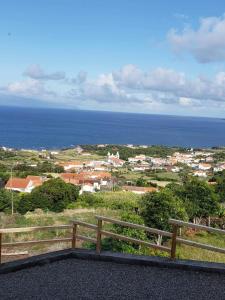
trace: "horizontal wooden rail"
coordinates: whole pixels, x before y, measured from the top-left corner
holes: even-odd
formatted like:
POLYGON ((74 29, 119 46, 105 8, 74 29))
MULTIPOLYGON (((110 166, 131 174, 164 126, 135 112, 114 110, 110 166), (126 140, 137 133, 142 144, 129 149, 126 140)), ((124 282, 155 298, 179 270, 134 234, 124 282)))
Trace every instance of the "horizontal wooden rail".
POLYGON ((151 233, 164 236, 171 237, 172 237, 172 233, 165 231, 149 227, 148 227, 141 225, 128 222, 117 220, 116 219, 99 216, 96 216, 97 219, 107 222, 124 226, 129 227, 136 229, 140 229, 145 231, 151 233))
POLYGON ((58 243, 67 242, 71 242, 72 238, 62 238, 58 239, 39 240, 29 241, 16 242, 8 243, 4 243, 3 242, 2 247, 8 247, 25 246, 30 245, 43 244, 58 243))
POLYGON ((79 240, 82 240, 94 243, 96 244, 96 239, 88 237, 82 235, 78 235, 75 237, 79 240))
POLYGON ((69 225, 57 225, 43 226, 33 227, 13 228, 0 228, 0 265, 1 263, 2 253, 2 249, 3 247, 7 248, 14 247, 41 244, 63 243, 64 243, 73 241, 72 242, 72 246, 74 244, 73 243, 74 223, 69 225), (9 242, 3 243, 3 234, 27 233, 31 232, 35 232, 45 230, 55 230, 58 229, 62 230, 69 229, 73 229, 72 237, 68 238, 59 238, 51 239, 39 240, 27 241, 9 242))
POLYGON ((182 221, 173 219, 170 219, 169 222, 169 224, 173 225, 177 225, 179 227, 188 227, 190 228, 202 230, 214 233, 225 234, 225 230, 223 230, 207 226, 194 224, 192 223, 182 221))
POLYGON ((76 241, 78 240, 90 242, 96 244, 96 250, 98 254, 101 252, 101 240, 102 236, 107 236, 111 238, 128 242, 153 248, 154 249, 170 253, 170 257, 175 260, 176 256, 176 247, 177 243, 184 244, 194 247, 225 254, 225 249, 184 239, 179 237, 177 237, 178 229, 183 226, 218 234, 225 234, 225 230, 222 230, 206 226, 186 222, 178 220, 170 219, 169 222, 173 227, 173 233, 166 231, 148 227, 141 225, 96 215, 96 218, 98 222, 98 225, 88 223, 83 221, 75 220, 69 225, 44 226, 17 228, 8 228, 0 229, 0 262, 1 264, 2 248, 33 245, 40 244, 63 243, 71 242, 72 248, 76 248, 76 241), (123 226, 141 230, 149 233, 172 238, 171 247, 164 246, 118 234, 108 231, 102 229, 103 222, 106 222, 123 226), (3 243, 3 234, 25 233, 46 230, 55 230, 58 229, 72 229, 71 233, 71 237, 40 240, 11 242, 3 243), (96 231, 96 238, 81 235, 77 233, 78 229, 81 226, 96 231))
POLYGON ((177 238, 177 242, 180 243, 188 245, 194 247, 201 248, 207 250, 221 253, 225 254, 225 249, 213 246, 206 244, 201 243, 189 240, 186 240, 181 238, 177 238))
POLYGON ((5 233, 3 234, 10 233, 18 233, 29 232, 33 232, 42 230, 59 229, 68 229, 72 228, 72 225, 58 225, 54 226, 44 226, 32 227, 14 228, 8 228, 0 229, 0 233, 5 233))
POLYGON ((170 252, 170 248, 163 246, 158 245, 141 240, 133 238, 128 237, 123 235, 116 234, 108 231, 101 230, 101 234, 105 236, 109 236, 119 240, 121 240, 133 243, 138 244, 145 246, 146 246, 159 250, 163 251, 170 252))
POLYGON ((190 240, 183 239, 177 237, 177 232, 178 228, 183 227, 194 228, 192 229, 203 230, 212 233, 221 234, 225 235, 225 230, 223 230, 207 226, 194 224, 192 223, 182 221, 173 219, 170 219, 169 222, 173 227, 172 247, 171 248, 171 258, 175 259, 176 253, 176 244, 178 243, 187 245, 193 247, 204 249, 210 251, 217 252, 225 254, 225 249, 206 244, 201 243, 190 240))
POLYGON ((98 220, 97 241, 97 245, 96 249, 97 253, 100 253, 101 249, 101 237, 102 235, 111 237, 115 239, 121 240, 137 244, 153 248, 159 250, 169 252, 172 250, 168 247, 163 246, 137 239, 118 234, 111 232, 103 230, 102 229, 102 221, 123 226, 132 228, 137 229, 143 230, 150 233, 159 235, 164 236, 170 237, 173 235, 169 232, 152 228, 141 225, 123 221, 118 220, 111 218, 106 217, 97 215, 96 218, 98 220))
POLYGON ((73 225, 74 224, 82 226, 95 230, 97 229, 97 225, 92 224, 81 221, 73 221, 73 225))

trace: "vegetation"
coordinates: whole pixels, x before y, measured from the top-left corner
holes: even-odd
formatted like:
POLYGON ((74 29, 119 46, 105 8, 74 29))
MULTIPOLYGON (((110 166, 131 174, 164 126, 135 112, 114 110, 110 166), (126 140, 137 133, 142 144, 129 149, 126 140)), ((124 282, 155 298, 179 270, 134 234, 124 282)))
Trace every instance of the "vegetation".
POLYGON ((97 154, 102 156, 106 156, 108 152, 115 152, 119 151, 121 160, 122 159, 127 161, 128 157, 133 157, 137 155, 143 154, 149 156, 156 156, 165 157, 169 155, 172 155, 175 151, 182 150, 180 151, 184 150, 179 148, 174 148, 158 145, 160 146, 156 145, 150 146, 146 148, 130 148, 125 146, 119 145, 108 145, 103 148, 98 148, 98 146, 96 145, 82 145, 82 148, 88 151, 96 151, 97 154))
MULTIPOLYGON (((205 222, 211 218, 213 226, 224 226, 225 211, 224 207, 225 197, 225 172, 219 172, 212 177, 210 181, 215 181, 216 185, 210 185, 205 181, 190 176, 190 168, 183 164, 177 165, 183 169, 179 173, 175 173, 163 170, 148 170, 142 173, 131 171, 130 166, 126 163, 123 168, 113 169, 111 174, 116 177, 118 186, 112 191, 79 194, 79 188, 73 185, 65 183, 60 179, 51 179, 35 189, 29 194, 16 194, 0 188, 0 226, 5 227, 68 224, 73 218, 96 224, 94 215, 99 214, 124 220, 130 222, 165 230, 172 231, 167 221, 172 218, 196 222, 205 222), (158 186, 159 191, 141 196, 130 192, 121 191, 119 186, 126 184, 129 181, 136 186, 158 186), (13 195, 15 214, 10 216, 13 195), (169 183, 166 187, 159 188, 169 183), (219 222, 213 222, 216 218, 219 222)), ((28 175, 45 175, 53 173, 63 172, 63 168, 55 165, 55 160, 74 159, 84 159, 83 154, 78 155, 74 149, 66 149, 48 159, 39 157, 38 152, 33 153, 22 151, 0 151, 0 177, 4 183, 10 177, 10 170, 13 165, 13 176, 24 177, 28 175), (34 162, 36 167, 32 166, 34 162)), ((85 150, 91 153, 91 158, 98 158, 109 153, 119 151, 122 159, 142 154, 165 157, 176 151, 183 151, 183 149, 155 146, 135 149, 122 146, 110 145, 101 149, 96 146, 81 146, 85 150)), ((115 251, 142 254, 162 254, 134 244, 108 238, 103 240, 103 249, 115 251)), ((117 225, 104 224, 104 227, 116 233, 135 238, 148 241, 155 239, 164 245, 170 245, 170 239, 159 240, 159 237, 147 234, 142 230, 137 230, 117 225)), ((182 237, 195 240, 204 243, 208 243, 220 247, 225 247, 224 241, 215 235, 199 232, 183 231, 182 237)), ((183 245, 178 245, 178 254, 179 258, 191 258, 202 259, 203 255, 210 261, 210 252, 194 248, 190 251, 190 247, 183 245)), ((55 231, 30 234, 31 238, 41 239, 54 237, 55 231)), ((79 226, 79 233, 95 238, 95 233, 79 226)), ((57 231, 56 235, 62 237, 71 235, 69 231, 57 231)), ((212 259, 216 261, 225 261, 221 254, 215 254, 212 259)), ((224 159, 222 151, 218 151, 215 158, 219 161, 224 159)), ((29 235, 23 234, 19 236, 15 235, 16 239, 29 239, 29 235)), ((34 247, 37 251, 42 250, 34 247)), ((9 236, 5 235, 8 240, 9 236)), ((89 155, 86 159, 90 159, 89 155)))
POLYGON ((19 199, 18 194, 13 194, 7 190, 3 189, 0 189, 0 212, 4 212, 7 213, 11 212, 12 206, 12 200, 14 204, 14 209, 17 209, 19 199))
POLYGON ((201 220, 201 218, 205 218, 217 215, 220 207, 218 199, 219 200, 218 196, 213 189, 213 188, 206 183, 195 178, 191 178, 193 179, 187 181, 182 185, 175 185, 171 184, 168 188, 172 191, 174 195, 180 198, 183 202, 183 204, 188 215, 188 219, 191 221, 196 221, 197 219, 201 220))
POLYGON ((29 194, 22 194, 18 207, 18 212, 23 214, 29 211, 33 211, 38 208, 45 210, 50 210, 56 212, 60 212, 64 210, 69 204, 74 202, 77 200, 79 192, 79 188, 71 184, 68 184, 61 180, 62 179, 56 178, 58 179, 51 179, 45 182, 41 186, 36 188, 29 194))
POLYGON ((182 201, 179 197, 175 196, 171 190, 166 188, 158 192, 150 193, 146 193, 143 197, 141 203, 140 212, 145 222, 146 226, 147 226, 163 230, 170 230, 169 219, 171 218, 183 220, 187 220, 187 214, 184 206, 182 201))
MULTIPOLYGON (((137 254, 146 254, 149 250, 145 247, 132 243, 122 241, 111 238, 106 238, 102 240, 102 250, 126 253, 137 254)), ((111 232, 129 237, 145 241, 149 240, 144 230, 130 228, 128 227, 115 224, 113 224, 111 228, 111 232)), ((128 212, 123 212, 121 216, 121 220, 127 222, 138 224, 140 225, 144 225, 144 221, 141 217, 136 214, 132 214, 128 212)), ((86 245, 90 248, 95 248, 95 244, 88 244, 86 245)))
POLYGON ((114 192, 100 192, 92 194, 88 193, 83 193, 78 199, 75 203, 69 204, 68 208, 94 208, 103 207, 111 209, 125 210, 125 211, 129 210, 134 211, 138 208, 138 202, 140 198, 141 197, 131 192, 116 191, 114 192))
POLYGON ((220 202, 225 202, 225 171, 221 172, 219 172, 215 177, 216 182, 217 184, 215 188, 215 190, 219 197, 220 202))

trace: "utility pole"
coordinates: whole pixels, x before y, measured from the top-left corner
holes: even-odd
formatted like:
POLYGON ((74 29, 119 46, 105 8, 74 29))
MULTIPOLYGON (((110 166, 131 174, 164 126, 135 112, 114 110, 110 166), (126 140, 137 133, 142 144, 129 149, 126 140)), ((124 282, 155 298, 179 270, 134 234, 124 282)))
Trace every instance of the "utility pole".
POLYGON ((11 213, 13 216, 14 212, 14 201, 13 194, 12 185, 13 171, 14 166, 17 165, 17 162, 11 166, 11 173, 10 171, 11 175, 10 176, 11 180, 10 178, 11 184, 11 213))
POLYGON ((13 175, 12 177, 13 173, 13 164, 11 167, 11 213, 13 216, 14 212, 14 201, 13 196, 12 185, 12 181, 13 175))

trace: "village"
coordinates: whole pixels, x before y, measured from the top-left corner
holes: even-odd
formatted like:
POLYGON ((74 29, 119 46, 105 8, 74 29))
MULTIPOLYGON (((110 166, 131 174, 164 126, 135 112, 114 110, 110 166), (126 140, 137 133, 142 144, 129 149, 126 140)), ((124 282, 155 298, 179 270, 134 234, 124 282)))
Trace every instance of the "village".
POLYGON ((213 176, 218 172, 225 170, 225 158, 223 161, 223 150, 207 149, 187 149, 180 151, 173 150, 173 154, 160 156, 155 155, 151 156, 144 154, 149 147, 144 145, 140 146, 126 145, 121 149, 138 149, 138 153, 144 152, 142 154, 134 155, 121 160, 120 153, 116 147, 110 149, 115 151, 108 151, 106 155, 99 155, 98 149, 107 150, 108 145, 96 145, 94 151, 88 151, 81 146, 64 150, 57 150, 51 151, 43 149, 41 151, 23 149, 19 150, 3 147, 1 149, 2 153, 16 153, 16 155, 12 160, 6 159, 2 159, 0 163, 8 169, 8 179, 2 185, 5 189, 21 193, 29 193, 35 188, 41 185, 50 178, 61 178, 64 182, 79 186, 80 190, 79 193, 95 193, 101 191, 112 191, 116 190, 128 191, 139 194, 156 191, 161 188, 172 182, 179 183, 184 175, 194 176, 213 184, 213 176), (52 171, 48 172, 44 172, 40 175, 33 175, 35 170, 40 162, 47 162, 57 168, 57 172, 52 171), (28 167, 32 172, 25 177, 16 176, 18 167, 28 167), (16 156, 23 154, 23 158, 16 162, 16 156))

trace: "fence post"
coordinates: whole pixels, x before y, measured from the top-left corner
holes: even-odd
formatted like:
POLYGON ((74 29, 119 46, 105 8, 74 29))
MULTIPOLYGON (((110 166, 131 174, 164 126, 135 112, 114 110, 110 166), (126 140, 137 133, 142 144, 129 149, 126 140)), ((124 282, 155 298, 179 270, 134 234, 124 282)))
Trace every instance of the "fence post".
POLYGON ((97 254, 100 254, 101 250, 101 236, 102 224, 102 220, 100 219, 98 219, 97 232, 97 237, 96 250, 97 254))
POLYGON ((72 239, 72 249, 75 249, 76 247, 76 242, 77 228, 77 224, 73 223, 72 239))
POLYGON ((177 225, 173 225, 172 241, 171 246, 171 254, 170 258, 172 259, 175 259, 176 257, 176 242, 178 227, 177 225))
POLYGON ((0 233, 0 263, 1 265, 2 251, 2 233, 0 233))

